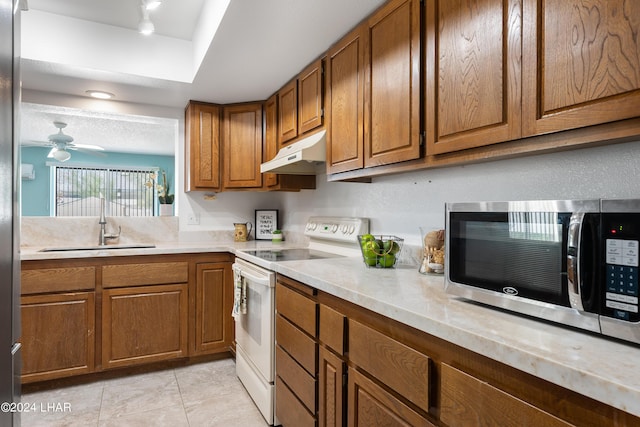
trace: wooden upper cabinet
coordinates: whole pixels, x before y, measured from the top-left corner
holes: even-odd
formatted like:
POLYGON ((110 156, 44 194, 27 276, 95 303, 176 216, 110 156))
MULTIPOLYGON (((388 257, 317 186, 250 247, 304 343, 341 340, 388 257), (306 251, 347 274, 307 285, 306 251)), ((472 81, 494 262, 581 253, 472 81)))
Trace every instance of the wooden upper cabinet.
MULTIPOLYGON (((277 155, 278 149, 278 97, 276 93, 264 103, 264 142, 263 161, 267 161, 271 160, 277 155)), ((268 187, 278 184, 278 175, 274 173, 265 173, 263 175, 264 185, 268 187)))
POLYGON ((364 168, 364 79, 365 73, 364 54, 366 33, 366 26, 361 25, 348 34, 330 49, 326 60, 327 94, 326 93, 327 121, 326 125, 327 131, 327 173, 337 173, 364 168))
POLYGON ((367 22, 368 28, 365 53, 366 74, 365 79, 364 134, 364 167, 370 167, 420 158, 420 33, 420 0, 391 0, 374 14, 367 22))
POLYGON ((428 0, 426 4, 426 45, 425 122, 426 126, 427 154, 432 155, 502 142, 519 138, 521 129, 521 70, 520 66, 522 13, 520 0, 428 0))
POLYGON ((640 111, 640 18, 640 2, 620 0, 524 0, 523 85, 524 98, 529 101, 523 104, 523 124, 525 136, 539 134, 609 122, 638 116, 640 111))
POLYGON ((282 88, 278 93, 279 102, 278 105, 278 125, 279 145, 280 147, 298 136, 297 85, 297 80, 295 79, 282 88))
POLYGON ((323 123, 323 61, 320 59, 313 63, 300 73, 298 80, 298 135, 301 135, 322 125, 323 123))
POLYGON ((262 103, 250 103, 224 107, 223 136, 223 188, 253 188, 262 186, 262 177, 259 166, 262 162, 262 103))
POLYGON ((220 107, 216 105, 196 102, 191 101, 187 107, 185 117, 185 191, 202 190, 220 190, 220 107))

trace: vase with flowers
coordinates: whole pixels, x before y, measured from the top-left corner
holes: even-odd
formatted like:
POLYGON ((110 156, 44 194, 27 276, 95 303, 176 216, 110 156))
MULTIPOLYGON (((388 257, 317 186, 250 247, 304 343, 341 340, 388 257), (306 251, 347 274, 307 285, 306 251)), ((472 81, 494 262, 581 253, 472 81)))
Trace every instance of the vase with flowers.
POLYGON ((160 212, 160 216, 173 216, 173 204, 175 195, 170 193, 170 183, 167 178, 166 173, 163 169, 157 174, 153 172, 150 176, 150 181, 146 183, 148 187, 154 186, 154 181, 158 197, 160 212), (162 180, 161 182, 158 175, 161 175, 162 180))

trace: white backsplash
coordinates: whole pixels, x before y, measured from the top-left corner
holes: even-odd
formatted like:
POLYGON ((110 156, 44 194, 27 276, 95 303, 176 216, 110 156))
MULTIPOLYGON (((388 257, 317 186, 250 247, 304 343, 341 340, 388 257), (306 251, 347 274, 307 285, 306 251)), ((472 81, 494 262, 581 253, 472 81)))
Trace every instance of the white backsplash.
MULTIPOLYGON (((122 225, 121 243, 153 243, 165 241, 211 241, 224 242, 233 240, 233 222, 253 222, 256 209, 278 209, 280 226, 288 243, 305 244, 304 227, 309 216, 353 216, 370 218, 370 231, 375 234, 391 234, 405 239, 404 261, 408 262, 417 257, 420 249, 420 227, 444 228, 444 203, 451 201, 604 198, 640 198, 640 141, 461 166, 413 172, 374 178, 372 183, 327 182, 325 174, 317 177, 317 189, 298 192, 227 192, 209 200, 203 192, 179 193, 179 217, 139 218, 108 218, 107 232, 117 231, 117 226, 122 225), (198 213, 201 225, 187 225, 186 218, 192 212, 198 213)), ((22 221, 22 245, 38 246, 96 244, 99 232, 98 218, 52 218, 24 217, 22 221)))

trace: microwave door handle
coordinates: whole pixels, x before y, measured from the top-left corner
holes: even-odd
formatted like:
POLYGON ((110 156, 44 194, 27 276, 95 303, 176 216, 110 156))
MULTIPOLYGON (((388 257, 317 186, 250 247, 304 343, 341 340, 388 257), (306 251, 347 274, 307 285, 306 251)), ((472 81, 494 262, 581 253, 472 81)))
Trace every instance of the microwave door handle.
POLYGON ((583 229, 585 213, 575 213, 571 216, 569 226, 567 244, 567 276, 568 294, 571 307, 579 311, 584 311, 584 307, 582 302, 581 289, 581 276, 580 267, 583 254, 582 253, 581 240, 583 229))

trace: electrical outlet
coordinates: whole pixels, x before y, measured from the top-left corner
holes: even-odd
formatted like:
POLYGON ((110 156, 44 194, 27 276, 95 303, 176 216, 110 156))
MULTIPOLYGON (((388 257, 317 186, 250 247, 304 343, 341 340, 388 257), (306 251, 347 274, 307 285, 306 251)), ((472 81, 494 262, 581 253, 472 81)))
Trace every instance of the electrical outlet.
POLYGON ((199 214, 193 212, 189 214, 187 218, 187 224, 190 225, 199 225, 200 223, 200 221, 199 214))

